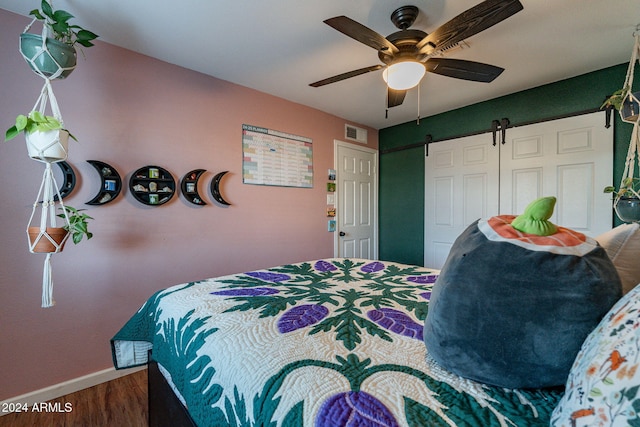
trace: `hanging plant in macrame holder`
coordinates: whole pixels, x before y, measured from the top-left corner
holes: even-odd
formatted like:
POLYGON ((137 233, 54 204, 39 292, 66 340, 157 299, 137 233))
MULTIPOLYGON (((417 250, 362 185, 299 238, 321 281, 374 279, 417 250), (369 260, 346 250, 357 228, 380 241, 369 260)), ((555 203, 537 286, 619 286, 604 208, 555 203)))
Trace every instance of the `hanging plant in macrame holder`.
MULTIPOLYGON (((60 110, 51 85, 52 80, 66 78, 75 68, 77 60, 75 45, 77 43, 85 47, 93 46, 92 40, 98 37, 96 34, 68 22, 74 16, 63 10, 53 10, 51 0, 41 0, 41 9, 35 9, 30 12, 33 19, 21 34, 19 48, 21 55, 34 72, 44 79, 44 83, 41 92, 31 112, 27 116, 21 115, 17 117, 15 127, 9 129, 7 135, 16 136, 19 132, 24 131, 29 155, 32 159, 44 163, 45 167, 40 188, 35 200, 27 229, 30 253, 45 253, 43 278, 42 307, 49 307, 55 304, 52 294, 53 282, 51 271, 51 256, 61 251, 69 237, 69 229, 73 230, 73 239, 76 244, 77 221, 72 224, 67 210, 78 213, 75 209, 64 206, 61 195, 52 170, 52 164, 66 160, 68 155, 68 138, 73 136, 65 129, 60 110), (37 19, 43 23, 41 35, 28 33, 37 19), (52 116, 46 116, 47 106, 51 109, 52 116), (58 208, 62 214, 56 214, 58 208)), ((91 238, 85 226, 80 230, 91 238)), ((79 218, 73 216, 74 221, 79 218)))
POLYGON ((607 103, 614 106, 618 111, 621 119, 625 122, 634 124, 625 162, 625 166, 618 191, 612 186, 604 188, 606 192, 615 194, 614 203, 614 209, 621 220, 627 222, 640 222, 640 178, 636 172, 640 158, 640 92, 633 92, 633 81, 636 61, 640 61, 640 34, 637 30, 634 34, 635 41, 623 88, 610 97, 607 103))
POLYGON ((25 29, 20 38, 20 52, 33 71, 40 76, 47 79, 66 78, 75 69, 77 61, 77 54, 74 47, 49 37, 47 26, 43 25, 42 35, 31 34, 27 32, 35 21, 35 18, 25 29))
POLYGON ((68 141, 70 134, 64 127, 64 122, 59 108, 49 79, 45 79, 45 83, 37 101, 28 117, 22 116, 22 119, 32 123, 26 125, 25 132, 25 137, 29 156, 33 159, 47 163, 53 163, 66 160, 68 156, 68 141), (49 104, 52 112, 52 116, 45 116, 47 104, 49 104), (33 125, 33 129, 29 128, 33 125))
MULTIPOLYGON (((39 191, 34 203, 27 230, 27 234, 29 238, 29 250, 33 253, 45 253, 42 287, 42 307, 50 307, 54 305, 53 294, 53 282, 51 264, 51 256, 55 253, 61 252, 67 240, 70 223, 52 168, 52 164, 61 161, 66 160, 68 152, 68 142, 69 132, 63 129, 25 132, 28 150, 30 157, 45 164, 45 169, 39 191), (59 215, 55 214, 58 207, 63 213, 59 215), (40 212, 38 221, 38 209, 40 212)), ((59 123, 59 127, 63 127, 63 120, 49 78, 43 76, 45 83, 30 117, 45 117, 47 104, 50 108, 54 119, 59 123)))
POLYGON ((628 123, 637 124, 640 119, 640 92, 633 92, 633 82, 636 62, 640 61, 640 34, 637 30, 634 34, 635 41, 625 80, 625 82, 621 91, 620 95, 622 102, 618 109, 620 116, 623 121, 628 123))

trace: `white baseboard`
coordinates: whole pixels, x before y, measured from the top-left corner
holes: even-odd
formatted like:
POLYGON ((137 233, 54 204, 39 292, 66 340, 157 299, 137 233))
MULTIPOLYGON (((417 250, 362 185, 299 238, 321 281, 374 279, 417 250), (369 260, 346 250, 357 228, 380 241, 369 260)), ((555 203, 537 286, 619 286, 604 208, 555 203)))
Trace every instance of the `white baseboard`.
MULTIPOLYGON (((146 365, 134 368, 118 370, 114 368, 110 368, 80 377, 57 384, 5 400, 0 402, 0 408, 11 403, 17 403, 26 404, 30 406, 36 403, 45 402, 87 388, 128 375, 141 370, 146 369, 146 365)), ((0 411, 0 416, 4 415, 9 412, 4 411, 0 411)))

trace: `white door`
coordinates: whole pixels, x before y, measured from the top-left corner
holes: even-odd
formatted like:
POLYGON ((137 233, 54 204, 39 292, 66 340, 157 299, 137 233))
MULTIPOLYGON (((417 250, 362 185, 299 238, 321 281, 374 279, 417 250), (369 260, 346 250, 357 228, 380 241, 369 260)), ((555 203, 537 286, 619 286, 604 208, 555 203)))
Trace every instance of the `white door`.
POLYGON ((480 218, 496 215, 498 211, 498 181, 499 177, 498 146, 493 146, 492 134, 483 134, 430 144, 425 162, 425 267, 441 268, 447 257, 454 241, 468 225, 480 218))
POLYGON ((528 203, 541 196, 556 196, 557 202, 552 221, 561 226, 571 228, 593 237, 612 228, 612 209, 610 196, 601 192, 604 187, 611 184, 613 173, 613 130, 604 128, 604 111, 584 115, 507 129, 505 142, 494 147, 492 134, 488 133, 430 144, 425 166, 425 266, 441 269, 455 239, 474 220, 500 214, 518 214, 523 212, 528 203))
POLYGON ((501 148, 500 177, 501 195, 500 211, 505 214, 522 213, 529 202, 542 196, 554 196, 558 199, 551 222, 594 237, 612 228, 611 195, 603 193, 603 188, 613 182, 613 127, 604 128, 604 111, 579 116, 555 120, 548 123, 539 123, 507 130, 505 144, 501 148))
POLYGON ((377 201, 378 183, 377 162, 378 156, 377 151, 338 141, 334 141, 334 154, 336 174, 336 227, 334 245, 334 254, 338 257, 347 257, 373 259, 377 259, 378 255, 377 230, 377 201))

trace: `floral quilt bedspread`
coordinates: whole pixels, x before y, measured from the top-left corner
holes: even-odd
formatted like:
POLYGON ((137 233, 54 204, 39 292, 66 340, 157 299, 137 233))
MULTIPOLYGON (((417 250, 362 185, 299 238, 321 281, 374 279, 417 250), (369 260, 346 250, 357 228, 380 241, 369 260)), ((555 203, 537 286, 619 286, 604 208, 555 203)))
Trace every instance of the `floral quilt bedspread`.
POLYGON ((560 390, 510 390, 487 386, 461 378, 442 369, 428 356, 423 340, 423 323, 427 314, 431 289, 438 271, 404 264, 357 259, 326 259, 277 267, 178 285, 154 294, 112 339, 114 364, 119 369, 146 363, 149 348, 198 426, 483 426, 525 426, 548 425, 550 415, 562 394, 560 390))

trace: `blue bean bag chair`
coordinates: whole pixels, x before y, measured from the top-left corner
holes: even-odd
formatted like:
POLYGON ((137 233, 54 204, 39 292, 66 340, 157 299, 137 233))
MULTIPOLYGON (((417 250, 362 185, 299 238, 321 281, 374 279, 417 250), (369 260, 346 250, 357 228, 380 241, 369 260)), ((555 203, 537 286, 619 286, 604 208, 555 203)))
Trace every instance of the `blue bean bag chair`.
POLYGON ((594 240, 572 230, 557 226, 549 222, 556 198, 543 198, 532 202, 520 217, 504 215, 476 221, 457 238, 434 286, 424 329, 424 341, 429 355, 448 370, 463 377, 491 385, 509 388, 537 388, 564 385, 573 362, 585 339, 622 294, 621 283, 615 268, 602 247, 594 240))

